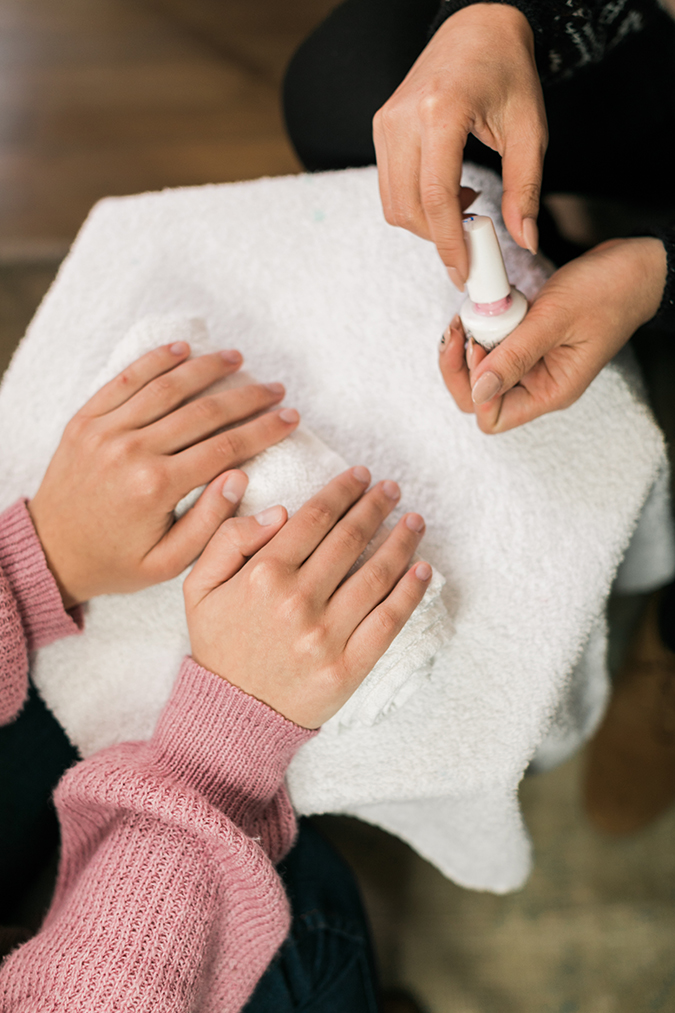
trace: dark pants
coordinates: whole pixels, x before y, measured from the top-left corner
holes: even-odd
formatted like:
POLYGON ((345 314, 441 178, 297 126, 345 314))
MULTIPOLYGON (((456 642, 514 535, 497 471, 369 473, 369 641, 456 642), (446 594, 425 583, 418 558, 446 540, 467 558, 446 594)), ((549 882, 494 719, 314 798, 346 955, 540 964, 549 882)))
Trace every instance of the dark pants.
POLYGON ((376 976, 367 923, 354 877, 345 862, 308 820, 301 820, 298 841, 279 869, 291 903, 293 919, 290 935, 262 978, 244 1010, 248 1013, 377 1013, 376 976))

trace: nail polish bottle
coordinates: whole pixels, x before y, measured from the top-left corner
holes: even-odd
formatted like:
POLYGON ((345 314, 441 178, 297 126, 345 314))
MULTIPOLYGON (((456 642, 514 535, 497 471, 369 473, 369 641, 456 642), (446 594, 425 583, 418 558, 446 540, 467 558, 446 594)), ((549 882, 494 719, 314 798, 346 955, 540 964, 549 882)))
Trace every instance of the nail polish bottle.
POLYGON ((484 348, 489 351, 515 329, 525 316, 528 306, 525 296, 509 283, 501 251, 492 220, 486 215, 469 215, 463 221, 469 256, 470 268, 466 284, 468 295, 459 312, 467 338, 471 337, 484 348))

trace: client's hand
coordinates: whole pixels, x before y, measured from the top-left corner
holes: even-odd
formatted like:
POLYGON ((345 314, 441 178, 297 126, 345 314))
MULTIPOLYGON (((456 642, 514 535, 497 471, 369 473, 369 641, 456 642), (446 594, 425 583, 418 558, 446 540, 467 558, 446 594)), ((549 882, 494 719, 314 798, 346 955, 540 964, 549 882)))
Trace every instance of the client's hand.
POLYGON ((190 346, 182 341, 145 354, 94 395, 70 421, 38 491, 28 506, 49 564, 68 608, 98 594, 133 591, 178 575, 200 553, 220 524, 234 512, 246 486, 241 472, 222 474, 287 436, 297 425, 299 415, 293 408, 270 412, 244 424, 246 419, 277 404, 285 394, 281 384, 253 385, 185 402, 240 367, 243 358, 236 350, 210 354, 186 361, 190 346), (173 510, 186 493, 204 483, 210 483, 194 507, 175 523, 173 510), (242 422, 225 433, 218 430, 242 422))
POLYGON ((463 330, 457 316, 446 332, 440 352, 440 367, 446 386, 463 412, 475 412, 480 429, 487 433, 498 433, 521 425, 537 416, 569 406, 580 396, 603 367, 642 324, 651 319, 659 308, 666 280, 666 254, 661 240, 646 237, 607 241, 558 270, 541 289, 523 322, 489 354, 472 342, 465 355, 463 330))
POLYGON ((422 598, 431 575, 430 565, 421 562, 406 570, 425 529, 423 519, 416 513, 406 513, 371 559, 346 581, 345 577, 400 496, 398 485, 388 480, 365 492, 371 476, 364 467, 355 467, 336 478, 288 520, 284 508, 276 505, 257 517, 230 519, 221 526, 183 585, 193 657, 201 665, 220 675, 298 724, 314 729, 336 713, 380 658, 422 598))

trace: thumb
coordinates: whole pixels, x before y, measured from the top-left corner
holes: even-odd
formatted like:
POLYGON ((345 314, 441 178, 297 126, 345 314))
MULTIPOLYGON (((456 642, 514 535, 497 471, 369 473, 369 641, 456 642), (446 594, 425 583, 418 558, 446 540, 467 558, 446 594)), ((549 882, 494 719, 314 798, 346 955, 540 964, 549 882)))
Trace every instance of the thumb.
POLYGON ((471 393, 473 404, 479 406, 505 393, 521 381, 540 359, 558 343, 554 327, 539 319, 533 308, 520 325, 481 361, 472 373, 472 384, 471 393))
POLYGON ((268 543, 286 522, 288 514, 283 506, 273 506, 256 515, 229 519, 222 524, 207 546, 185 582, 186 599, 194 603, 202 599, 217 587, 231 578, 241 569, 248 559, 268 543))

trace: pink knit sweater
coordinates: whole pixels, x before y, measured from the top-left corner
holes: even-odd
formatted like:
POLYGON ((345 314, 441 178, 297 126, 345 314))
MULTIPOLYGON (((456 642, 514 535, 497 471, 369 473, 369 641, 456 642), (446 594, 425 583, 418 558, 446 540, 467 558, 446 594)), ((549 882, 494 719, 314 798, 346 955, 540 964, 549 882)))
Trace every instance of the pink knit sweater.
MULTIPOLYGON (((300 728, 219 677, 186 658, 152 740, 113 746, 72 767, 64 776, 54 793, 63 837, 57 890, 40 933, 8 956, 0 968, 0 1012, 5 1013, 98 1013, 199 1011, 203 1013, 233 1013, 241 1009, 289 929, 289 907, 274 865, 290 848, 296 823, 284 786, 285 771, 294 752, 315 733, 300 728)), ((12 720, 22 705, 27 689, 27 651, 79 630, 80 617, 66 614, 23 501, 0 516, 0 723, 12 720)))

